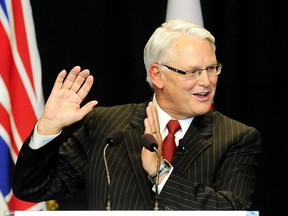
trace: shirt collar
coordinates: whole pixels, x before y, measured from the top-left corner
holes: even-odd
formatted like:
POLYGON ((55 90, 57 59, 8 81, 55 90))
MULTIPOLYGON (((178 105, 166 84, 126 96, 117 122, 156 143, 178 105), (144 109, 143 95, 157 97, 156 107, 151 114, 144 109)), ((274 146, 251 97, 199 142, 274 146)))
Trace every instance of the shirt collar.
MULTIPOLYGON (((159 119, 160 133, 163 135, 165 131, 167 123, 172 119, 175 119, 173 118, 161 108, 157 102, 155 95, 154 93, 153 99, 153 103, 157 110, 159 119)), ((193 119, 193 117, 182 120, 178 120, 181 126, 182 136, 182 138, 188 129, 193 119)))

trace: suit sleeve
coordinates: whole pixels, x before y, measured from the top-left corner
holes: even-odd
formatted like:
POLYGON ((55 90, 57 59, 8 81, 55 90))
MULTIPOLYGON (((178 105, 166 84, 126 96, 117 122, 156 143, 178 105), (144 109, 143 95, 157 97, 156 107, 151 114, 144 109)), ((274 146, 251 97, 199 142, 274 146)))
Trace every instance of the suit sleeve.
MULTIPOLYGON (((86 155, 81 145, 77 145, 77 140, 74 135, 66 142, 62 144, 63 137, 61 135, 41 148, 35 150, 29 147, 29 145, 32 134, 31 134, 22 145, 15 167, 14 172, 12 186, 14 195, 19 199, 30 202, 37 202, 61 198, 70 197, 75 190, 82 187, 84 179, 84 172, 87 166, 86 161, 86 155), (61 152, 67 152, 64 154, 61 152)), ((81 129, 77 132, 82 134, 81 129)))

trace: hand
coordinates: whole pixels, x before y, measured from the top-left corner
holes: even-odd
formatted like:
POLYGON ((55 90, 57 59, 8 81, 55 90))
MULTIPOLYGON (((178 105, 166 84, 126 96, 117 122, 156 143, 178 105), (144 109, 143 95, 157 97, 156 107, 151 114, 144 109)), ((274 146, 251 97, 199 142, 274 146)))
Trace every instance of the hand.
POLYGON ((82 119, 87 113, 93 109, 93 108, 98 102, 94 100, 87 103, 81 108, 80 105, 89 92, 93 84, 94 80, 93 76, 90 75, 90 71, 86 69, 81 71, 81 69, 79 66, 75 66, 67 76, 66 70, 62 70, 57 77, 50 95, 45 105, 44 110, 38 124, 38 133, 42 135, 47 135, 56 134, 60 132, 64 127, 72 124, 82 119))
MULTIPOLYGON (((150 102, 147 107, 146 109, 147 117, 144 121, 145 130, 144 133, 147 134, 152 134, 155 138, 158 145, 158 151, 161 156, 162 136, 161 138, 159 123, 157 110, 154 106, 152 102, 150 102)), ((142 165, 143 167, 150 176, 152 174, 156 171, 157 167, 157 162, 158 158, 155 152, 151 152, 144 147, 142 149, 141 157, 142 161, 142 165)))

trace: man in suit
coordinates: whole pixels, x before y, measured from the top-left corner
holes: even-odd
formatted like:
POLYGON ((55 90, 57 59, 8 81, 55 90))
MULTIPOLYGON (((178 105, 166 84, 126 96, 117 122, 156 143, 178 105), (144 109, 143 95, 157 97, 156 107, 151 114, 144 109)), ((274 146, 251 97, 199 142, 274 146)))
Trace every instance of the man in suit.
POLYGON ((211 108, 211 104, 215 94, 218 77, 222 68, 216 57, 215 39, 207 30, 190 22, 179 20, 170 20, 157 28, 147 43, 144 50, 144 60, 147 73, 147 81, 154 90, 153 97, 144 103, 119 105, 110 107, 97 107, 97 101, 91 101, 80 107, 81 103, 88 93, 93 83, 93 79, 88 70, 83 70, 78 66, 74 67, 67 76, 66 70, 60 72, 45 106, 42 116, 21 148, 14 173, 13 188, 14 194, 20 199, 34 202, 69 197, 77 190, 85 186, 87 191, 87 198, 90 210, 104 210, 107 206, 106 198, 108 189, 111 193, 112 210, 150 210, 154 209, 177 210, 248 210, 251 206, 255 185, 261 139, 260 133, 254 128, 232 119, 211 108), (111 191, 107 186, 106 173, 103 152, 107 143, 107 136, 115 129, 123 131, 124 139, 118 144, 108 149, 107 162, 109 166, 111 181, 111 191), (166 161, 166 144, 164 140, 168 132, 166 125, 171 119, 179 121, 179 129, 175 132, 176 152, 171 154, 172 160, 166 161), (84 118, 83 125, 65 142, 61 143, 62 129, 84 118), (142 146, 143 134, 153 138, 153 144, 157 143, 155 152, 142 146))

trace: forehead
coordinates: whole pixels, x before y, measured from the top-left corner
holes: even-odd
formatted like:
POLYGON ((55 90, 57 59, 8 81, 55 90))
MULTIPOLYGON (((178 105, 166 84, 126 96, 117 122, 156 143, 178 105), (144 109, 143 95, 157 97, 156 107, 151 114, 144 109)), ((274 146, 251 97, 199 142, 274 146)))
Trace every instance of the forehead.
POLYGON ((179 38, 172 43, 172 45, 169 50, 170 60, 170 62, 177 62, 177 65, 182 65, 201 66, 213 63, 216 59, 215 53, 212 46, 208 40, 206 39, 201 39, 194 36, 188 36, 190 35, 179 38))
POLYGON ((171 46, 172 49, 177 52, 178 51, 183 51, 187 50, 191 51, 204 50, 213 51, 212 45, 210 43, 207 39, 204 39, 198 38, 194 36, 188 35, 184 35, 183 37, 175 39, 172 43, 171 46))

